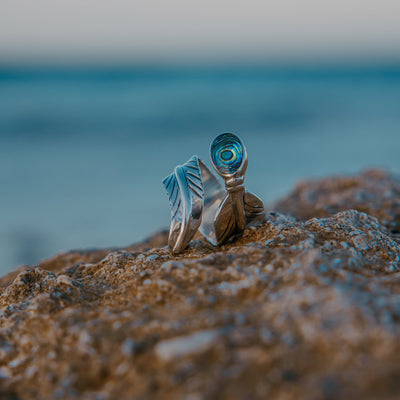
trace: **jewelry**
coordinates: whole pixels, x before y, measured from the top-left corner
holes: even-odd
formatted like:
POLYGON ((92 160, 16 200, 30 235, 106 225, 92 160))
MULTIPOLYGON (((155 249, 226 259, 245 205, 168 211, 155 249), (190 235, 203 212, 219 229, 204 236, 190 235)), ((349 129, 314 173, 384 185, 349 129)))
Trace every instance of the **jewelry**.
POLYGON ((248 163, 246 148, 238 137, 231 133, 223 133, 215 138, 210 147, 210 153, 212 164, 217 173, 224 179, 225 187, 198 156, 193 156, 183 165, 177 166, 172 174, 162 181, 168 193, 171 210, 171 223, 169 235, 169 246, 173 254, 180 254, 185 248, 198 230, 212 245, 216 246, 224 243, 231 238, 242 234, 248 224, 263 213, 264 209, 262 201, 255 195, 245 190, 244 183, 244 178, 248 163))

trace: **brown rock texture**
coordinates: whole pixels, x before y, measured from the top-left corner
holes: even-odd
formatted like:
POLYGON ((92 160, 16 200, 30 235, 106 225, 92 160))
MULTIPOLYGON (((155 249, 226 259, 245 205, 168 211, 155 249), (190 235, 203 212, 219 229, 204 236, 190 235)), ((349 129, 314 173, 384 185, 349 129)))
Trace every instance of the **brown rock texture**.
POLYGON ((240 239, 215 249, 200 239, 193 241, 187 253, 173 257, 166 246, 166 232, 162 232, 146 242, 123 250, 102 250, 62 254, 44 262, 35 268, 22 268, 17 276, 12 274, 2 279, 0 302, 0 399, 190 399, 398 399, 400 386, 400 244, 398 236, 400 219, 400 178, 385 172, 373 170, 359 176, 330 178, 301 184, 287 198, 276 204, 259 225, 248 228, 240 239))

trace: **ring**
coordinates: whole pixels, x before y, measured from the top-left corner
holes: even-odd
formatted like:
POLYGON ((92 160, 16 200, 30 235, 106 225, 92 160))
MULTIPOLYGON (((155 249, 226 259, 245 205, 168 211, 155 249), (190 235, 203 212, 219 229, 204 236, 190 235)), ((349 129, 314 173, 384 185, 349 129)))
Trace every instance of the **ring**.
POLYGON ((248 224, 263 213, 264 209, 263 202, 255 195, 245 190, 244 179, 248 163, 246 149, 239 137, 231 133, 223 133, 215 138, 210 147, 210 155, 213 168, 224 181, 223 185, 198 156, 192 156, 184 165, 178 165, 172 173, 164 179, 163 183, 168 195, 171 209, 171 224, 169 234, 168 244, 173 254, 178 254, 184 251, 195 234, 198 230, 213 246, 221 245, 230 239, 241 235, 248 224))

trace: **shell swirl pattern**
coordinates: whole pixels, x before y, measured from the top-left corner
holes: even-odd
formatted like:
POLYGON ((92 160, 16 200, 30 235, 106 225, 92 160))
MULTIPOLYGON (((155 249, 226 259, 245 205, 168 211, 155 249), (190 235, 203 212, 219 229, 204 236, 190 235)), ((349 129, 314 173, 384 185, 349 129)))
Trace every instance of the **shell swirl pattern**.
POLYGON ((220 174, 225 175, 229 175, 235 173, 239 169, 242 164, 244 154, 243 145, 238 137, 230 133, 224 133, 215 138, 211 145, 210 151, 213 164, 220 174))

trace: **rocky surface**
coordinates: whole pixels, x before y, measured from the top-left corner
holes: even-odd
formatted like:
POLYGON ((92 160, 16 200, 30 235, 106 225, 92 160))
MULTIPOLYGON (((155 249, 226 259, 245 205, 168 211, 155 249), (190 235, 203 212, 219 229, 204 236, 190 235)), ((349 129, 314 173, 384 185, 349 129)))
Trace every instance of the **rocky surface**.
POLYGON ((259 226, 248 228, 239 240, 215 249, 200 239, 195 240, 185 254, 172 257, 166 246, 166 233, 162 232, 146 242, 123 250, 102 250, 62 254, 44 262, 35 268, 23 268, 1 280, 0 313, 0 398, 5 399, 270 399, 398 399, 400 386, 400 242, 398 237, 400 218, 400 179, 382 171, 369 171, 359 176, 331 178, 299 185, 287 198, 276 204, 259 226))

